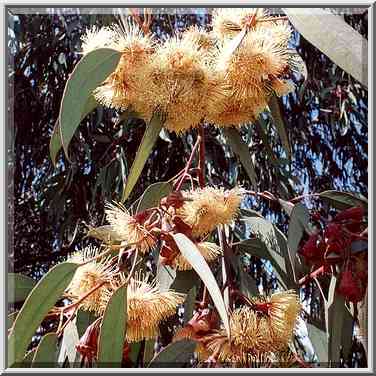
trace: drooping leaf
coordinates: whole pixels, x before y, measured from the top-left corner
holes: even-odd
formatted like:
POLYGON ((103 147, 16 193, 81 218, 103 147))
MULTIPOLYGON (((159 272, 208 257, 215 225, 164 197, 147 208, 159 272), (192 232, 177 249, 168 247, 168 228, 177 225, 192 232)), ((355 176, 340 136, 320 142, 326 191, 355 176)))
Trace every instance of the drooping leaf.
POLYGON ((76 325, 79 338, 81 338, 90 324, 91 324, 95 321, 96 317, 93 313, 90 312, 85 310, 79 309, 77 313, 76 321, 76 325))
POLYGON ((343 348, 343 354, 346 359, 351 348, 353 332, 353 319, 345 304, 344 298, 340 295, 336 294, 332 303, 328 308, 328 324, 329 346, 329 360, 338 366, 341 358, 341 345, 343 348))
POLYGON ((162 265, 158 260, 156 279, 158 283, 159 289, 162 292, 168 291, 173 283, 176 277, 176 270, 170 266, 166 265, 162 265))
POLYGON ((161 112, 155 111, 148 125, 147 126, 140 145, 137 151, 135 159, 133 163, 128 177, 126 183, 122 197, 122 203, 128 198, 134 187, 137 181, 152 150, 162 128, 165 121, 165 117, 161 112))
POLYGON ((291 255, 285 235, 274 225, 270 222, 263 218, 255 217, 241 217, 240 219, 250 226, 250 231, 265 244, 267 250, 260 248, 269 257, 259 256, 270 260, 275 269, 277 276, 279 275, 280 281, 285 288, 295 288, 295 271, 291 255))
POLYGON ((79 264, 64 262, 53 267, 36 285, 28 296, 21 309, 17 317, 8 340, 8 366, 16 362, 21 362, 25 354, 32 337, 48 312, 54 305, 61 296, 64 291, 69 284, 79 264))
POLYGON ((21 274, 12 273, 8 273, 8 303, 15 303, 24 301, 32 290, 36 284, 36 281, 29 277, 21 274))
POLYGON ((368 205, 368 200, 358 197, 353 194, 349 192, 342 192, 334 190, 329 190, 320 193, 319 196, 322 199, 328 202, 337 209, 342 210, 352 207, 359 206, 363 206, 367 211, 368 205))
MULTIPOLYGON (((51 137, 49 147, 50 153, 50 157, 54 166, 56 167, 57 157, 59 152, 62 147, 61 135, 59 119, 58 119, 55 124, 51 137)), ((81 116, 80 122, 90 113, 97 107, 97 103, 93 95, 90 95, 85 104, 81 116)))
POLYGON ((310 340, 320 363, 326 364, 328 361, 328 338, 326 330, 318 327, 312 324, 307 324, 308 334, 310 340))
POLYGON ((185 271, 176 271, 176 276, 171 286, 171 289, 178 292, 187 294, 193 287, 199 288, 198 287, 200 283, 200 279, 197 273, 193 270, 187 270, 185 271))
POLYGON ((36 350, 32 363, 31 367, 36 368, 54 368, 57 364, 57 343, 58 341, 56 333, 47 333, 41 340, 36 350))
POLYGON ((184 324, 185 326, 192 317, 195 306, 196 300, 197 291, 196 286, 193 286, 189 291, 186 297, 184 304, 184 324))
POLYGON ((143 359, 144 366, 145 366, 150 363, 154 356, 155 340, 156 339, 145 340, 144 356, 143 359))
POLYGON ((337 65, 365 86, 368 86, 368 59, 367 55, 368 49, 368 42, 361 34, 345 22, 341 17, 321 8, 312 8, 308 9, 298 8, 282 8, 293 25, 303 36, 306 39, 326 55, 337 65))
POLYGON ((236 244, 236 245, 241 253, 245 253, 254 256, 270 261, 274 269, 274 272, 279 282, 283 288, 287 289, 287 280, 288 280, 285 263, 283 256, 273 250, 269 249, 266 245, 261 239, 257 238, 250 239, 244 240, 236 244))
POLYGON ((250 154, 249 149, 247 145, 243 140, 238 130, 233 128, 223 128, 224 135, 234 154, 238 156, 251 182, 254 189, 258 188, 257 187, 257 177, 251 155, 250 154))
POLYGON ((301 203, 297 203, 293 208, 290 216, 290 220, 288 230, 288 243, 291 254, 292 259, 296 268, 297 265, 297 253, 299 244, 305 232, 309 227, 310 214, 306 206, 301 203))
POLYGON ((100 85, 115 69, 120 59, 121 52, 108 48, 101 48, 92 51, 82 57, 75 67, 66 84, 61 105, 59 116, 60 132, 61 142, 65 153, 68 159, 68 146, 76 130, 80 123, 90 97, 94 89, 100 85))
POLYGON ((18 311, 16 311, 12 313, 7 316, 7 329, 9 330, 12 326, 18 314, 18 311))
POLYGON ((102 320, 98 342, 98 358, 97 365, 100 367, 120 367, 122 361, 126 327, 127 315, 127 291, 126 286, 122 286, 112 295, 106 308, 102 320))
POLYGON ((191 265, 206 286, 211 297, 215 305, 229 337, 230 337, 230 329, 228 315, 221 293, 215 278, 213 275, 211 270, 204 258, 193 242, 183 234, 178 233, 178 234, 173 235, 175 241, 180 251, 184 257, 191 265))
POLYGON ((148 365, 148 368, 163 368, 174 367, 178 368, 183 366, 188 363, 193 354, 194 350, 196 346, 196 342, 189 340, 182 340, 180 341, 174 342, 165 347, 162 351, 157 354, 148 365))
POLYGON ((137 209, 137 213, 144 211, 146 209, 157 206, 162 198, 166 196, 172 192, 173 187, 170 182, 158 182, 149 186, 145 191, 141 197, 137 209))
POLYGON ((274 95, 270 98, 269 103, 269 107, 272 117, 274 121, 274 124, 277 130, 283 147, 286 152, 288 158, 291 158, 291 147, 288 136, 284 121, 282 117, 281 111, 278 98, 274 95))
POLYGON ((259 292, 255 279, 254 279, 244 270, 244 266, 240 256, 237 258, 238 262, 238 268, 239 284, 239 288, 242 294, 249 298, 259 294, 259 292))
POLYGON ((62 341, 61 341, 58 359, 58 363, 64 365, 66 362, 68 366, 75 366, 77 361, 78 361, 79 355, 76 350, 76 346, 79 341, 79 336, 76 324, 72 321, 67 324, 64 330, 63 337, 62 341))

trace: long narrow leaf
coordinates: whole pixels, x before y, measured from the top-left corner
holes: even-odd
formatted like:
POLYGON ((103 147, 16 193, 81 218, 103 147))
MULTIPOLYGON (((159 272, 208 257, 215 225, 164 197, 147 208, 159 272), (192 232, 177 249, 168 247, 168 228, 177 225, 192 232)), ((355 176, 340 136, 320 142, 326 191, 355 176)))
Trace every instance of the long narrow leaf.
POLYGON ((332 60, 336 64, 365 86, 368 86, 368 55, 368 42, 361 34, 345 22, 341 17, 321 8, 314 8, 283 8, 283 10, 293 25, 303 36, 306 39, 332 60))
POLYGON ((12 330, 8 340, 8 367, 14 363, 21 362, 25 354, 32 337, 48 312, 54 305, 61 296, 64 291, 69 284, 79 264, 66 262, 57 265, 50 270, 37 284, 29 295, 21 309, 16 319, 12 330))
POLYGON ((146 128, 145 132, 138 150, 134 161, 131 167, 129 175, 127 179, 122 198, 122 203, 128 198, 134 187, 154 146, 158 138, 164 123, 164 115, 157 111, 153 115, 153 116, 146 128))
POLYGON ((25 300, 36 284, 36 281, 29 277, 19 274, 12 273, 8 273, 8 303, 12 303, 21 302, 25 300))
POLYGON ((127 317, 127 293, 126 286, 122 286, 116 291, 110 299, 105 311, 101 325, 98 346, 98 361, 97 363, 99 367, 120 367, 122 361, 127 317))
POLYGON ((82 58, 75 67, 66 84, 60 109, 59 118, 61 142, 65 153, 68 159, 68 146, 80 122, 85 109, 86 104, 94 89, 100 85, 115 69, 120 59, 121 53, 115 50, 108 48, 101 48, 93 51, 82 57, 82 58))
POLYGON ((47 333, 42 339, 38 346, 34 356, 33 361, 31 367, 36 368, 51 368, 56 366, 57 360, 57 343, 58 339, 55 333, 47 333))
POLYGON ((225 128, 223 131, 224 135, 232 150, 234 154, 238 156, 251 182, 254 189, 258 188, 257 187, 257 177, 251 155, 249 151, 248 147, 241 137, 239 131, 233 128, 225 128))
POLYGON ((230 329, 228 315, 220 290, 209 266, 193 242, 183 234, 179 233, 174 235, 173 236, 175 241, 181 253, 192 266, 193 268, 203 281, 207 288, 217 309, 219 315, 222 320, 228 335, 230 338, 230 329))

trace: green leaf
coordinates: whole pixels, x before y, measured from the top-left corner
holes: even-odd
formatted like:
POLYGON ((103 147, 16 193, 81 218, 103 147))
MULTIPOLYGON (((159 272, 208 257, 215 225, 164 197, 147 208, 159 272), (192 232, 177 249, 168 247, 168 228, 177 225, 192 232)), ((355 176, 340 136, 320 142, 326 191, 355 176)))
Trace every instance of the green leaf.
POLYGON ((162 292, 168 291, 173 283, 176 277, 176 270, 170 266, 166 265, 162 265, 158 260, 157 268, 157 272, 156 279, 158 283, 159 289, 162 292))
POLYGON ((135 367, 137 364, 137 362, 141 348, 141 346, 142 342, 135 342, 130 344, 130 349, 129 358, 130 360, 133 364, 135 367))
POLYGON ((239 288, 241 292, 242 293, 249 298, 259 294, 259 292, 255 279, 254 279, 245 271, 244 270, 244 266, 240 256, 237 258, 238 262, 238 268, 239 284, 239 288))
POLYGON ((194 243, 183 234, 179 233, 178 234, 172 235, 180 251, 184 257, 191 265, 206 286, 217 309, 219 315, 223 322, 226 331, 230 338, 230 329, 228 315, 221 293, 215 278, 213 275, 211 270, 204 258, 199 251, 194 243))
POLYGON ((172 184, 169 182, 157 182, 147 187, 147 188, 141 197, 137 209, 136 213, 140 213, 146 209, 158 206, 161 199, 168 195, 172 192, 173 188, 172 184))
POLYGON ((52 368, 56 366, 57 362, 57 341, 58 341, 56 333, 47 333, 41 340, 36 350, 31 367, 34 368, 52 368))
POLYGON ((274 94, 270 99, 269 103, 269 107, 272 117, 274 121, 274 124, 277 130, 283 147, 286 152, 288 158, 290 159, 291 157, 291 147, 288 136, 284 121, 282 117, 281 111, 280 108, 279 100, 274 94))
POLYGON ((198 288, 200 281, 198 274, 193 270, 188 270, 184 271, 176 271, 176 276, 170 288, 177 292, 184 293, 188 293, 194 286, 198 288))
POLYGON ((174 342, 165 347, 162 351, 157 354, 148 365, 148 368, 154 368, 181 367, 185 364, 187 364, 192 356, 194 351, 196 347, 196 342, 189 340, 183 340, 174 342))
POLYGON ((367 87, 368 85, 368 59, 367 55, 368 49, 368 42, 361 34, 345 22, 343 18, 328 11, 320 8, 312 8, 308 9, 298 8, 283 8, 283 10, 293 25, 302 35, 307 40, 333 61, 337 65, 367 87))
POLYGON ((277 278, 280 283, 284 289, 287 289, 287 281, 288 279, 286 269, 285 260, 281 254, 266 246, 266 245, 261 239, 257 238, 250 239, 244 240, 236 244, 236 245, 241 253, 246 253, 252 256, 254 256, 270 261, 272 265, 277 278))
POLYGON ((105 311, 101 325, 98 344, 98 361, 97 363, 99 367, 120 367, 122 362, 125 337, 127 314, 127 290, 125 285, 116 290, 110 299, 105 311))
POLYGON ((59 118, 61 142, 65 153, 68 159, 68 146, 76 130, 80 123, 89 99, 92 94, 93 90, 99 86, 116 68, 121 57, 121 53, 115 50, 108 48, 101 48, 92 51, 86 55, 85 54, 75 67, 66 84, 60 109, 59 118))
MULTIPOLYGON (((62 144, 60 136, 61 134, 59 120, 57 120, 54 127, 49 146, 50 150, 50 157, 54 166, 56 167, 58 153, 62 147, 62 144)), ((81 116, 80 122, 90 113, 97 107, 97 103, 93 95, 90 95, 85 104, 81 116)))
POLYGON ((145 340, 145 347, 144 351, 143 362, 144 366, 150 363, 154 356, 155 340, 156 339, 145 340))
POLYGON ((310 214, 306 206, 301 203, 297 203, 299 204, 294 205, 290 215, 290 220, 288 228, 288 243, 292 260, 296 269, 297 266, 297 255, 298 247, 303 236, 305 231, 307 230, 309 226, 310 214))
POLYGON ((326 331, 312 324, 307 324, 308 334, 310 340, 320 363, 324 363, 324 364, 328 362, 328 337, 326 331))
POLYGON ((225 137, 232 150, 239 158, 251 182, 254 189, 258 188, 257 187, 257 178, 254 165, 247 144, 243 140, 238 130, 233 128, 224 128, 223 131, 225 137))
POLYGON ((292 263, 292 260, 285 235, 273 224, 263 218, 255 217, 243 217, 241 218, 248 226, 249 224, 251 233, 252 233, 265 244, 266 248, 258 248, 265 254, 258 257, 268 258, 271 262, 275 269, 277 275, 284 288, 295 288, 295 275, 292 263))
POLYGON ((80 309, 79 309, 77 313, 76 324, 78 335, 80 339, 84 334, 89 325, 93 323, 96 319, 95 315, 91 312, 80 309))
POLYGON ((320 193, 319 196, 322 199, 330 203, 333 207, 337 209, 342 210, 352 207, 359 206, 363 206, 367 211, 368 207, 368 200, 358 197, 353 194, 349 192, 342 192, 334 190, 329 190, 320 193))
POLYGON ((196 300, 197 291, 196 286, 193 286, 189 291, 186 297, 184 304, 184 324, 185 326, 192 317, 195 306, 196 300))
POLYGON ((347 358, 352 345, 353 327, 353 318, 346 306, 344 298, 340 295, 336 294, 334 298, 333 303, 328 306, 328 323, 329 345, 329 361, 334 362, 334 366, 339 366, 341 356, 340 351, 342 345, 344 357, 347 358))
POLYGON ((16 318, 19 312, 17 311, 14 312, 8 315, 7 320, 7 329, 9 330, 12 326, 13 325, 16 318))
POLYGON ((135 185, 154 146, 159 136, 161 130, 165 121, 165 117, 161 112, 155 111, 150 121, 150 122, 147 126, 140 145, 136 154, 135 159, 131 167, 129 175, 127 179, 122 198, 122 202, 127 200, 135 185))
POLYGON ((36 284, 36 281, 29 277, 21 274, 9 273, 8 276, 8 303, 12 303, 11 304, 24 301, 32 290, 36 284))
POLYGON ((61 296, 64 291, 69 284, 79 264, 65 262, 55 266, 46 274, 42 278, 33 289, 27 298, 20 311, 17 317, 8 340, 8 366, 16 362, 22 361, 32 337, 48 312, 54 305, 61 296))

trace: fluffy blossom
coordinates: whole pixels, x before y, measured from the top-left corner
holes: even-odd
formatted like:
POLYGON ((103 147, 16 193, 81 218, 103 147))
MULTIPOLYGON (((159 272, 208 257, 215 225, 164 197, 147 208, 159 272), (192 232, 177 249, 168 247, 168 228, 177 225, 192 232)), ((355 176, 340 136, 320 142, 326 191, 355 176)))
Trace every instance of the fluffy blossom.
POLYGON ((185 193, 186 200, 181 208, 177 210, 177 215, 181 217, 183 221, 192 227, 192 234, 195 236, 200 236, 208 233, 215 229, 220 224, 228 224, 232 222, 238 213, 242 197, 239 189, 237 188, 227 191, 222 188, 207 187, 199 189, 185 193))
POLYGON ((150 83, 147 85, 143 84, 144 91, 143 96, 143 100, 147 102, 147 106, 161 109, 167 116, 165 127, 169 130, 178 133, 185 131, 200 124, 205 114, 208 100, 215 100, 218 90, 218 82, 214 76, 208 62, 207 54, 200 46, 197 38, 187 38, 183 39, 175 37, 169 39, 159 46, 153 58, 153 63, 145 67, 144 72, 145 82, 150 83))
POLYGON ((143 218, 139 216, 131 216, 127 209, 122 204, 107 204, 105 210, 106 218, 119 238, 125 242, 134 246, 142 253, 146 253, 156 245, 156 238, 152 235, 149 232, 145 227, 143 222, 143 218))
MULTIPOLYGON (((160 292, 156 281, 148 282, 146 276, 137 275, 130 279, 127 289, 127 323, 126 340, 129 342, 137 342, 143 339, 150 339, 156 337, 159 333, 159 325, 162 321, 175 314, 178 305, 183 303, 184 299, 184 295, 175 292, 171 290, 163 292, 160 292)), ((102 305, 106 305, 114 290, 115 290, 124 283, 124 278, 121 278, 119 282, 113 284, 112 289, 107 289, 102 305)))
MULTIPOLYGON (((107 259, 103 259, 98 261, 93 261, 78 267, 70 284, 66 290, 77 299, 81 298, 96 286, 103 282, 107 282, 111 274, 111 269, 109 271, 106 263, 107 259)), ((85 298, 80 305, 82 309, 98 313, 100 313, 100 304, 105 287, 103 285, 85 298)), ((76 252, 68 258, 68 261, 76 263, 84 263, 93 258, 99 254, 99 249, 94 247, 88 246, 81 252, 76 252)))

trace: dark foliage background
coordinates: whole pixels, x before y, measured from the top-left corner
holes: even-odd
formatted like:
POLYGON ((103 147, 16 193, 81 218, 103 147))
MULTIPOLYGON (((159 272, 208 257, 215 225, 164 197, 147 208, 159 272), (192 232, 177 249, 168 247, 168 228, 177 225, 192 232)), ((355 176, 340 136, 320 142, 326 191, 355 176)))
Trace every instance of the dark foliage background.
MULTIPOLYGON (((17 14, 9 11, 8 24, 8 72, 9 82, 8 157, 9 175, 8 184, 9 220, 9 270, 39 278, 50 266, 63 259, 77 246, 84 244, 85 224, 96 225, 103 223, 103 202, 118 198, 146 126, 142 121, 121 115, 100 107, 83 121, 71 145, 72 164, 61 154, 56 169, 49 158, 49 144, 52 130, 57 119, 60 103, 67 78, 80 58, 80 36, 88 26, 109 24, 117 20, 114 15, 81 14, 78 9, 69 10, 53 9, 47 14, 17 14)), ((244 127, 241 132, 255 158, 259 191, 267 190, 287 199, 308 192, 319 192, 327 189, 348 190, 367 195, 367 137, 367 91, 295 31, 293 42, 307 66, 308 78, 304 83, 302 78, 296 76, 297 90, 279 103, 292 148, 291 162, 287 159, 270 118, 256 126, 244 127)), ((193 141, 191 136, 178 137, 173 134, 164 135, 158 142, 131 197, 131 201, 139 196, 149 184, 171 178, 184 166, 188 149, 193 141)), ((213 127, 206 127, 207 163, 210 183, 230 186, 238 182, 246 187, 251 187, 247 175, 224 141, 222 132, 213 127)), ((171 34, 173 29, 183 30, 187 26, 194 24, 206 25, 210 20, 210 14, 196 14, 193 9, 184 14, 183 8, 170 15, 162 12, 154 17, 152 30, 160 36, 171 34)), ((367 38, 367 18, 364 14, 347 14, 344 19, 367 38)), ((248 205, 267 214, 276 213, 267 203, 250 199, 248 205)), ((277 213, 274 218, 283 228, 284 216, 277 213)), ((261 265, 257 265, 257 274, 261 274, 261 265)))

